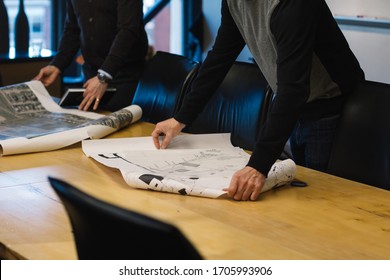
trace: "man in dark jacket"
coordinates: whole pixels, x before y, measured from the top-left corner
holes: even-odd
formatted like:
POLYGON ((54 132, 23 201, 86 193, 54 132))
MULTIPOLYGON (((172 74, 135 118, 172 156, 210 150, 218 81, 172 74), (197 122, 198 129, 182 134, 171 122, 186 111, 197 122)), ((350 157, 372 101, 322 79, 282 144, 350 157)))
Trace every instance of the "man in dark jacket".
POLYGON ((271 167, 279 157, 287 140, 291 136, 291 147, 296 163, 313 169, 326 170, 334 134, 345 98, 354 88, 359 81, 364 79, 364 74, 324 0, 222 0, 222 21, 213 48, 208 54, 192 87, 179 112, 171 119, 158 123, 152 134, 156 148, 166 148, 172 138, 195 119, 222 81, 245 45, 247 45, 257 63, 276 95, 266 122, 261 129, 255 148, 246 167, 235 173, 227 190, 229 197, 239 200, 256 200, 263 187, 265 179, 271 167), (159 141, 161 135, 164 135, 163 141, 159 141))
POLYGON ((114 111, 131 104, 133 95, 143 70, 148 47, 148 42, 143 22, 143 0, 90 0, 86 1, 76 0, 67 0, 67 14, 63 34, 57 54, 49 66, 43 67, 34 79, 42 81, 45 86, 50 85, 71 62, 80 49, 84 60, 83 69, 85 80, 84 89, 85 87, 84 98, 78 109, 87 110, 92 104, 95 111, 97 109, 108 87, 117 89, 112 97, 103 104, 103 108, 114 111))

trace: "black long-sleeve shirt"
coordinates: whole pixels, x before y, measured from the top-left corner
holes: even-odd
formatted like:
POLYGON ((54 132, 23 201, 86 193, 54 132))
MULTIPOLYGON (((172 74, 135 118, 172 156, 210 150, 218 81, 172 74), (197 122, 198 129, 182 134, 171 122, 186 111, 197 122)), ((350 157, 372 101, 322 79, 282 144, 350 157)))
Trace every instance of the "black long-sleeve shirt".
POLYGON ((132 72, 139 64, 144 62, 146 55, 148 46, 148 42, 143 22, 143 0, 67 0, 67 14, 63 34, 57 54, 53 60, 52 64, 63 70, 71 63, 80 48, 88 70, 95 75, 97 70, 101 69, 108 73, 115 78, 118 72, 132 72))
MULTIPOLYGON (((254 150, 248 164, 266 176, 272 165, 282 152, 284 145, 291 133, 296 122, 300 118, 318 119, 341 111, 344 96, 353 90, 358 81, 364 79, 364 74, 328 8, 324 0, 296 0, 292 1, 282 0, 263 0, 274 3, 279 2, 271 14, 269 22, 270 28, 269 36, 276 47, 276 95, 272 108, 265 124, 262 128, 254 150), (331 98, 322 98, 317 96, 315 100, 309 100, 311 92, 311 83, 313 55, 316 55, 331 78, 343 95, 331 98)), ((222 0, 222 15, 221 24, 213 48, 208 54, 193 85, 191 92, 187 95, 179 112, 174 116, 176 120, 188 125, 193 121, 218 87, 243 48, 247 44, 253 47, 253 41, 260 38, 245 38, 240 30, 254 26, 245 26, 246 19, 238 22, 233 19, 227 0, 222 0)), ((249 0, 237 0, 238 8, 244 2, 249 0)), ((260 53, 270 51, 261 49, 260 53)), ((254 6, 257 1, 251 1, 254 6)), ((267 58, 267 53, 261 59, 267 58)), ((327 91, 324 87, 324 97, 327 91)), ((237 8, 236 13, 240 13, 237 8)))

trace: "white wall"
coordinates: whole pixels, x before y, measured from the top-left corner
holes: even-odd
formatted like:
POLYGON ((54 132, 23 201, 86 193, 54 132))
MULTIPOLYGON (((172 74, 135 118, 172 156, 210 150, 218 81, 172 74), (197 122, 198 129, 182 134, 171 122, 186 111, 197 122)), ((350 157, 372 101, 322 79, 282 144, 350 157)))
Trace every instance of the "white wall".
POLYGON ((334 14, 340 16, 355 16, 359 15, 372 18, 377 18, 390 19, 390 0, 326 0, 326 1, 334 14))
MULTIPOLYGON (((367 79, 381 82, 390 83, 390 29, 366 27, 360 27, 348 25, 339 25, 343 32, 366 74, 367 79)), ((326 0, 331 10, 335 16, 346 16, 353 17, 362 16, 369 19, 381 19, 390 20, 390 0, 326 0)))
MULTIPOLYGON (((390 83, 390 29, 363 27, 359 27, 347 25, 340 25, 343 32, 366 74, 367 79, 381 82, 390 83)), ((368 17, 376 17, 390 19, 390 0, 326 0, 333 13, 336 15, 348 16, 361 15, 368 17)), ((203 2, 205 40, 204 41, 204 56, 211 47, 218 29, 220 22, 220 18, 221 0, 209 0, 203 2)), ((249 62, 251 55, 248 49, 244 49, 238 60, 249 62)))
POLYGON ((390 83, 390 30, 388 29, 363 27, 355 27, 347 25, 340 25, 341 28, 349 44, 359 61, 363 70, 365 71, 366 79, 386 83, 390 83))

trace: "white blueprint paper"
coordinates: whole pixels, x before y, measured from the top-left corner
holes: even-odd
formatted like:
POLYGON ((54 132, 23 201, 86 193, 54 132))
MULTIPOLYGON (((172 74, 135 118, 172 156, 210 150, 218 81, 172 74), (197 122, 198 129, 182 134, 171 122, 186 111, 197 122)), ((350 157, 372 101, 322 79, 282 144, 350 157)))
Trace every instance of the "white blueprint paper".
MULTIPOLYGON (((200 196, 214 198, 224 195, 223 189, 228 187, 232 176, 235 172, 246 166, 250 155, 241 149, 230 145, 230 134, 204 134, 202 135, 180 135, 176 137, 169 148, 164 150, 156 150, 153 145, 152 138, 148 137, 98 140, 86 140, 82 142, 84 153, 107 166, 119 169, 124 179, 128 185, 137 188, 188 195, 200 196)), ((283 160, 275 163, 271 169, 262 192, 288 183, 294 179, 296 166, 292 160, 283 160)))

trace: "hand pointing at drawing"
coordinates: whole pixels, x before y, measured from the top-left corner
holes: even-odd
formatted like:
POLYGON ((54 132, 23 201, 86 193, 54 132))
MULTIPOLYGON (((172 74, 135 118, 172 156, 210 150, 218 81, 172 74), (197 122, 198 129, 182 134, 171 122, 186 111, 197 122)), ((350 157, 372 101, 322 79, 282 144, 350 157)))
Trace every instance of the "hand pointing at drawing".
POLYGON ((171 140, 180 133, 185 126, 185 124, 179 122, 173 118, 171 118, 164 121, 157 123, 152 135, 155 147, 158 149, 163 149, 167 148, 171 140), (161 143, 160 141, 160 137, 162 137, 161 143))
MULTIPOLYGON (((230 185, 223 191, 226 191, 229 197, 236 200, 252 200, 252 201, 257 199, 264 185, 265 180, 265 176, 255 169, 251 167, 247 166, 242 169, 237 171, 233 176, 231 180, 230 185)), ((152 135, 155 147, 158 149, 163 149, 167 148, 173 138, 177 136, 182 130, 185 126, 185 124, 179 122, 173 118, 157 123, 152 135)))

